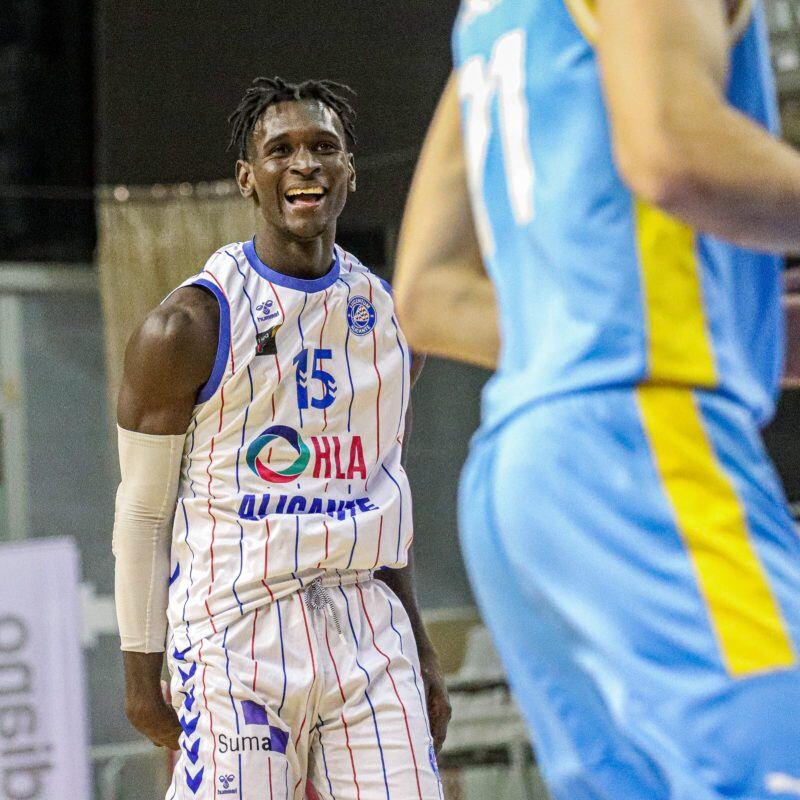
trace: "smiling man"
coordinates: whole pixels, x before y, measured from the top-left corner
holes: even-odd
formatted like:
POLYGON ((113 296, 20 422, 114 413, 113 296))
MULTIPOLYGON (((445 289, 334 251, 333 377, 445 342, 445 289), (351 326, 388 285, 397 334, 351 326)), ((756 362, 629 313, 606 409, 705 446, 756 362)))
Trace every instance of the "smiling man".
POLYGON ((449 718, 449 707, 436 657, 420 621, 410 572, 411 500, 400 457, 412 377, 410 353, 395 318, 389 287, 335 243, 336 222, 355 186, 353 112, 339 85, 325 81, 291 85, 279 79, 256 78, 231 118, 239 190, 255 207, 255 237, 225 246, 148 316, 129 344, 118 408, 121 472, 114 536, 117 606, 126 674, 126 710, 133 725, 156 744, 181 750, 167 798, 301 798, 308 775, 321 799, 442 798, 435 757, 449 718), (162 698, 159 681, 166 646, 177 713, 162 698))

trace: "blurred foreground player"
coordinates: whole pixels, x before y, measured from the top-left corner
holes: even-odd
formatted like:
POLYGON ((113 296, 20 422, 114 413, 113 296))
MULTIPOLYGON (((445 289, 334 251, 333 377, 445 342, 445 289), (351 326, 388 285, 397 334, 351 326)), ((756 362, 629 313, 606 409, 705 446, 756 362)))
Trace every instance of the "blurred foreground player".
POLYGON ((457 74, 445 91, 422 155, 404 220, 396 288, 401 315, 413 348, 492 367, 501 340, 498 370, 483 396, 483 421, 463 475, 460 502, 463 547, 477 595, 532 733, 545 776, 557 800, 719 800, 800 797, 800 545, 773 469, 760 443, 759 427, 771 416, 784 353, 779 258, 755 252, 800 250, 800 156, 774 137, 777 119, 761 3, 714 0, 475 0, 464 3, 453 34, 457 74), (483 272, 478 244, 496 292, 483 272))
POLYGON ((436 657, 420 621, 409 567, 412 521, 409 487, 400 459, 411 382, 411 355, 396 323, 389 288, 334 242, 337 220, 355 183, 352 110, 335 83, 310 81, 294 86, 276 78, 255 80, 231 118, 240 192, 255 205, 255 239, 225 246, 148 317, 129 342, 118 408, 121 471, 114 536, 117 606, 126 674, 126 710, 132 723, 155 743, 181 750, 167 798, 216 798, 225 794, 249 800, 302 798, 307 775, 320 798, 442 800, 434 752, 443 738, 450 712, 436 657), (162 700, 159 684, 169 617, 168 658, 177 713, 162 700))

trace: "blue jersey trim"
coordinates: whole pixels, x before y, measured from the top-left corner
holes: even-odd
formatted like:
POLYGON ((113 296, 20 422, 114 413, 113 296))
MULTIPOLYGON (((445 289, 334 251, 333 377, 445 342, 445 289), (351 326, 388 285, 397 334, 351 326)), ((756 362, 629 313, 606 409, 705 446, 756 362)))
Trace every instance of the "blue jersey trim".
POLYGON ((283 287, 309 293, 323 291, 335 283, 339 276, 340 266, 339 255, 334 247, 334 258, 330 270, 325 275, 315 279, 304 279, 293 277, 277 271, 264 264, 258 256, 255 249, 255 237, 243 244, 243 250, 250 265, 260 276, 271 282, 283 287))
POLYGON ((192 284, 203 287, 212 293, 218 301, 220 312, 219 332, 217 350, 214 364, 211 375, 208 381, 199 391, 196 400, 197 404, 203 403, 210 399, 219 387, 227 365, 230 346, 230 308, 226 297, 217 285, 210 281, 200 278, 192 284))

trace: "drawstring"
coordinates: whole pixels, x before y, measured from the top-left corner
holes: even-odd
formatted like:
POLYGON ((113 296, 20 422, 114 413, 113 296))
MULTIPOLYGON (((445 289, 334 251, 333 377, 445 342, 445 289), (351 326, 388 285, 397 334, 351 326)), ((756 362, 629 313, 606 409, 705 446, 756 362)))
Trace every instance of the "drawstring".
POLYGON ((327 609, 338 633, 340 637, 343 637, 343 633, 335 606, 326 588, 322 586, 321 579, 317 577, 308 587, 305 592, 306 604, 310 611, 318 611, 327 609))

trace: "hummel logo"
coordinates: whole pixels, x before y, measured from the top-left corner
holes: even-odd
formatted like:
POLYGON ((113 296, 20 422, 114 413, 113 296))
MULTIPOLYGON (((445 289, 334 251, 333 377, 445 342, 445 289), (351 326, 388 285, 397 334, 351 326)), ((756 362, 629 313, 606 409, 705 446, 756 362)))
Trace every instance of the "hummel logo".
POLYGON ((236 788, 230 788, 235 781, 235 777, 232 773, 227 775, 223 775, 219 777, 219 782, 221 783, 223 788, 217 790, 217 795, 227 795, 236 794, 236 788))
POLYGON ((256 311, 258 314, 258 322, 264 322, 279 316, 279 312, 274 310, 274 304, 272 300, 268 300, 261 303, 256 307, 256 311))

